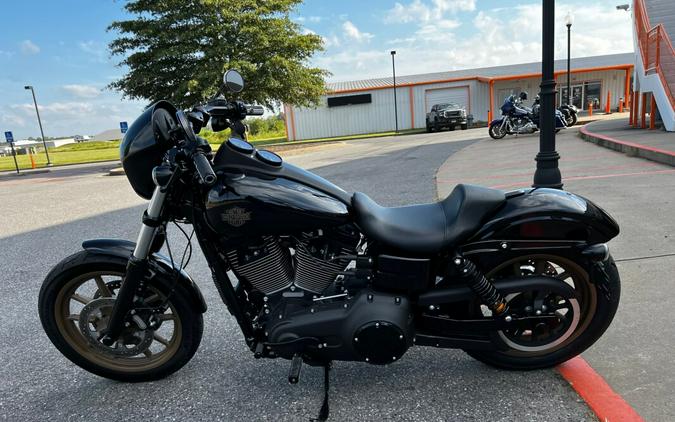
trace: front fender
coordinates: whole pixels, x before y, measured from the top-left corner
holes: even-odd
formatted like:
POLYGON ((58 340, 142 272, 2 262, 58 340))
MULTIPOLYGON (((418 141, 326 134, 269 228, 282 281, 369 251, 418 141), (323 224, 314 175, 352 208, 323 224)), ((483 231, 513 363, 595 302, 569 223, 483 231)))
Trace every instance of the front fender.
POLYGON ((492 126, 496 124, 501 124, 503 122, 504 118, 502 117, 503 118, 495 119, 491 121, 489 126, 492 126))
POLYGON ((605 243, 618 235, 620 230, 616 221, 601 208, 585 198, 562 190, 539 188, 537 189, 528 189, 507 193, 507 200, 504 206, 484 224, 480 231, 471 238, 470 242, 490 240, 535 240, 580 241, 588 244, 605 243))
MULTIPOLYGON (((185 271, 172 264, 168 258, 158 253, 153 253, 149 259, 150 268, 157 276, 164 277, 168 277, 170 281, 178 274, 178 282, 190 293, 191 299, 196 309, 203 313, 207 310, 207 306, 203 296, 199 288, 185 271)), ((95 239, 82 242, 82 247, 89 252, 104 255, 110 255, 122 258, 127 259, 131 256, 135 247, 135 243, 127 240, 115 239, 95 239)))

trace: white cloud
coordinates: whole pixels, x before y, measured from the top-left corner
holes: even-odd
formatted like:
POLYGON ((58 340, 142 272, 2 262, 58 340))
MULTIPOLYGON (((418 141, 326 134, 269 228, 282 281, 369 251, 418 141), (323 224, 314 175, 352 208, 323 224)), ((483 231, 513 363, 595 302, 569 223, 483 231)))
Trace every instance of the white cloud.
POLYGON ((432 0, 428 2, 420 0, 414 0, 406 5, 398 2, 385 15, 385 23, 425 23, 442 20, 448 14, 455 14, 462 11, 467 12, 476 10, 476 0, 432 0))
POLYGON ((36 54, 40 52, 40 47, 30 40, 24 40, 19 44, 20 46, 21 52, 26 55, 32 55, 36 54))
POLYGON ((359 42, 363 42, 363 41, 367 42, 374 37, 369 33, 360 31, 351 21, 345 21, 342 27, 346 38, 359 42))
POLYGON ((97 88, 93 86, 89 85, 73 84, 65 85, 62 87, 65 91, 74 96, 80 98, 95 98, 101 95, 101 91, 97 88))
POLYGON ((92 56, 95 61, 101 63, 106 63, 107 55, 107 47, 105 43, 90 40, 88 41, 82 41, 78 43, 78 47, 84 52, 92 56))
MULTIPOLYGON (((38 104, 46 136, 69 136, 77 134, 86 134, 93 135, 109 129, 117 128, 120 121, 132 122, 142 113, 145 103, 138 101, 120 101, 119 95, 115 93, 105 92, 99 98, 88 101, 59 101, 50 103, 38 104), (83 119, 84 114, 87 118, 83 119)), ((15 130, 15 138, 25 138, 31 136, 39 136, 33 103, 20 103, 16 104, 0 105, 0 123, 10 130, 15 130)))
MULTIPOLYGON (((541 61, 541 3, 524 4, 504 10, 487 9, 472 13, 461 19, 462 31, 458 33, 456 28, 460 25, 460 18, 456 18, 451 14, 475 7, 475 2, 446 2, 444 6, 437 2, 414 0, 404 5, 398 2, 384 20, 388 22, 409 22, 406 32, 397 32, 398 38, 384 41, 382 46, 350 44, 350 50, 317 57, 314 62, 332 72, 334 81, 385 77, 391 74, 391 64, 388 49, 397 49, 396 63, 397 73, 403 75, 541 61), (438 39, 444 40, 440 49, 438 39)), ((576 17, 572 29, 572 57, 579 57, 629 52, 633 49, 630 14, 615 10, 615 4, 609 1, 591 2, 572 0, 568 3, 556 5, 555 54, 557 59, 565 59, 567 46, 566 30, 562 18, 570 8, 576 17)))

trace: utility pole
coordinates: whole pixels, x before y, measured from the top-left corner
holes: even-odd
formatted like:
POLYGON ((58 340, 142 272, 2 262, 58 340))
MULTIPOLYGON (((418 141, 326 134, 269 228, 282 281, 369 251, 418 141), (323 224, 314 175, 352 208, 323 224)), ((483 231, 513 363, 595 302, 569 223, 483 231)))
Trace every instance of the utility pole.
POLYGON ((395 125, 395 133, 399 134, 398 133, 399 130, 398 127, 397 102, 396 82, 395 63, 395 59, 396 51, 392 49, 391 53, 392 61, 393 80, 394 102, 395 125))
POLYGON ((34 102, 35 109, 37 116, 43 144, 47 160, 47 166, 52 166, 48 152, 48 148, 47 147, 40 116, 37 103, 35 94, 33 86, 28 85, 23 88, 31 91, 34 102))

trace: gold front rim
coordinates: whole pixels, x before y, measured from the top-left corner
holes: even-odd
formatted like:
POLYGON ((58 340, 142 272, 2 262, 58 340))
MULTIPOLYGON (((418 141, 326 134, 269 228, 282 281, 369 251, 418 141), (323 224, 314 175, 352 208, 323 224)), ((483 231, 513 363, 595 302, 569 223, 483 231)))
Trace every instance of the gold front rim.
MULTIPOLYGON (((86 323, 87 327, 83 328, 80 314, 86 305, 102 298, 114 299, 119 286, 123 277, 122 273, 107 271, 103 272, 91 272, 72 279, 62 288, 57 296, 55 306, 55 318, 58 329, 64 339, 78 354, 96 365, 112 370, 129 373, 147 371, 163 365, 178 351, 182 338, 182 326, 180 317, 171 301, 167 302, 168 308, 164 313, 157 316, 161 323, 156 330, 147 329, 143 332, 143 336, 153 336, 149 344, 133 356, 124 356, 115 353, 115 347, 126 347, 125 340, 133 337, 130 329, 125 329, 130 335, 122 335, 113 348, 107 348, 101 344, 97 345, 83 334, 83 330, 93 328, 102 329, 93 322, 91 327, 86 323)), ((163 303, 167 297, 153 287, 149 287, 144 299, 145 304, 149 307, 163 303)), ((106 321, 106 311, 99 311, 101 323, 106 321)), ((136 333, 140 330, 136 327, 136 333)))

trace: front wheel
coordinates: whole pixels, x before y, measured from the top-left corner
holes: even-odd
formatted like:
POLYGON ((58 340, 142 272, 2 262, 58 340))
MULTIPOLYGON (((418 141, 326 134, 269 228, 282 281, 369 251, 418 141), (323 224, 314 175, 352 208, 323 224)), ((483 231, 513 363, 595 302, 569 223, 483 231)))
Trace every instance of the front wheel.
POLYGON ((496 122, 498 123, 494 123, 489 126, 489 133, 490 137, 496 140, 501 139, 506 135, 506 131, 502 129, 502 122, 496 122))
POLYGON ((102 332, 107 326, 126 267, 126 259, 82 251, 65 259, 50 272, 43 283, 39 297, 39 313, 43 328, 56 348, 71 361, 89 372, 115 380, 133 382, 156 380, 167 376, 184 366, 194 355, 200 343, 203 330, 202 314, 192 306, 186 291, 171 280, 165 280, 158 276, 154 277, 137 304, 134 319, 141 323, 127 322, 118 340, 110 347, 98 341, 102 332))
MULTIPOLYGON (((526 329, 521 328, 496 332, 492 340, 503 345, 503 351, 466 351, 474 358, 487 364, 504 369, 527 370, 552 367, 570 359, 590 347, 607 329, 617 310, 620 294, 620 278, 612 256, 592 269, 588 269, 566 257, 550 255, 532 255, 514 258, 499 265, 487 274, 489 280, 503 277, 546 276, 555 278, 575 289, 574 297, 564 298, 554 292, 532 291, 508 295, 509 312, 513 315, 522 317, 539 313, 554 315, 555 319, 548 323, 536 323, 526 329)), ((474 307, 474 313, 486 315, 485 308, 474 307)))

